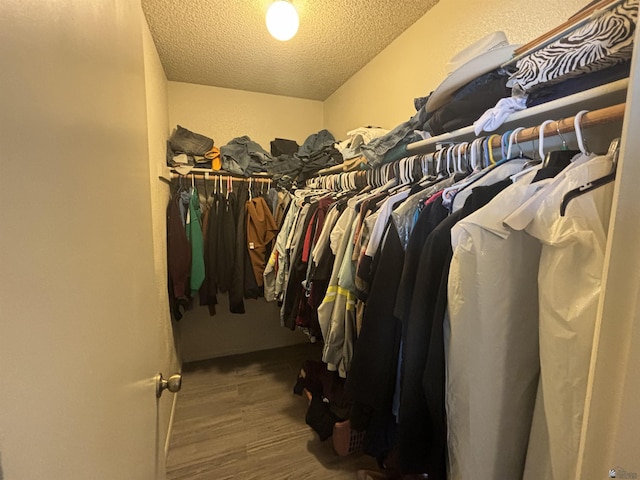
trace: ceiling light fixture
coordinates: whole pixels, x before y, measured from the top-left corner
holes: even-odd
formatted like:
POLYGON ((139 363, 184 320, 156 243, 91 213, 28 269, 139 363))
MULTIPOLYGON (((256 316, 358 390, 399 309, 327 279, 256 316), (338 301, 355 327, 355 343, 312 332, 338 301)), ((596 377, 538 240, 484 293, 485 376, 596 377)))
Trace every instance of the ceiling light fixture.
POLYGON ((266 22, 268 30, 273 37, 281 41, 287 41, 294 37, 297 32, 299 25, 299 20, 297 12, 294 6, 289 1, 279 0, 271 4, 267 11, 266 18, 266 22))

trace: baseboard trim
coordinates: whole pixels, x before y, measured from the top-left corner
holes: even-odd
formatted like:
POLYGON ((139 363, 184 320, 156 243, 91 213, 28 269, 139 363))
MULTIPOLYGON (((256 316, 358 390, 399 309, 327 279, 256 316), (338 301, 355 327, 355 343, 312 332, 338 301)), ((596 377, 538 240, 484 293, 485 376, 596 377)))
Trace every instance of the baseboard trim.
POLYGON ((309 344, 309 339, 301 334, 301 337, 291 342, 283 343, 266 344, 258 346, 253 345, 249 346, 236 346, 238 347, 212 352, 198 352, 192 355, 185 355, 186 358, 183 358, 183 364, 215 359, 230 356, 240 355, 249 353, 253 353, 268 350, 290 347, 297 345, 305 344, 309 344))
POLYGON ((178 396, 179 393, 175 393, 173 396, 173 400, 172 405, 167 432, 164 449, 165 456, 165 460, 167 459, 169 451, 174 420, 178 396))

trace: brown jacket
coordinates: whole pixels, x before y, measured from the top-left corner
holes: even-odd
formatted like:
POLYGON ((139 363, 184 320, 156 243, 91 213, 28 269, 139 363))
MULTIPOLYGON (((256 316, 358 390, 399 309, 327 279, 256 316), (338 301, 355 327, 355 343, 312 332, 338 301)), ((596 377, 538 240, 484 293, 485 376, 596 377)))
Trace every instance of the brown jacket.
POLYGON ((263 286, 263 274, 266 264, 266 253, 268 244, 275 238, 278 232, 278 228, 265 200, 261 196, 250 200, 246 203, 247 215, 247 246, 255 278, 258 286, 263 286))

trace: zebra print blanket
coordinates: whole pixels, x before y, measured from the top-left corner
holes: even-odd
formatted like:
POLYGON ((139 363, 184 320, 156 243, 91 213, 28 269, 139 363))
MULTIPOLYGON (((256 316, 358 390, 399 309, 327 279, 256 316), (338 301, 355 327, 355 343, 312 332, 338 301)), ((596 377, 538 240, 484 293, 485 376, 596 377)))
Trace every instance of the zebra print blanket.
POLYGON ((548 86, 579 75, 604 69, 630 59, 632 55, 634 35, 638 12, 638 0, 626 0, 610 11, 598 17, 564 37, 519 60, 516 65, 517 71, 510 77, 509 86, 519 85, 525 92, 530 92, 543 85, 548 86))

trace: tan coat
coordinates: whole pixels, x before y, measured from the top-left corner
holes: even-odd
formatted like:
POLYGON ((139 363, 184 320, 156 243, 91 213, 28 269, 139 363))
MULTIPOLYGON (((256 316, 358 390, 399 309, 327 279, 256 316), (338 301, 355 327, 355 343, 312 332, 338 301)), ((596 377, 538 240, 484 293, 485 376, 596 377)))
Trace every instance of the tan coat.
POLYGON ((266 263, 266 255, 267 245, 276 237, 278 230, 274 219, 265 201, 261 196, 248 201, 246 205, 247 213, 247 247, 255 278, 258 286, 263 286, 263 275, 266 263))

